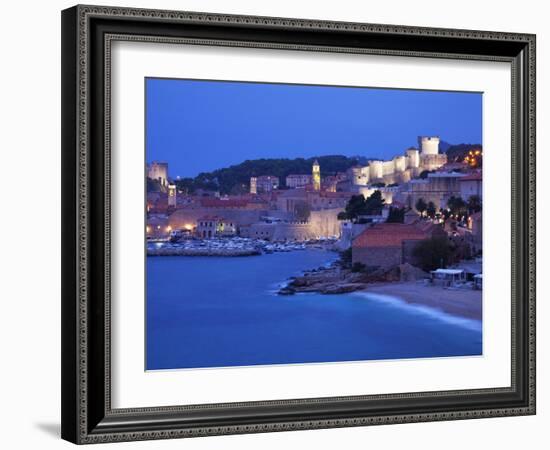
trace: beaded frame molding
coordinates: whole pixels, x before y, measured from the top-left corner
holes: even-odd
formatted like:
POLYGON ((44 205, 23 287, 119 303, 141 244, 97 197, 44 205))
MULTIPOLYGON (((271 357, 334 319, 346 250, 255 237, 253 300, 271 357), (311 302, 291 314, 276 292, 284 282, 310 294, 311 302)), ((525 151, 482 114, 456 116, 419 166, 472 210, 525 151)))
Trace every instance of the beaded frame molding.
POLYGON ((310 20, 78 5, 62 11, 62 438, 78 444, 230 434, 523 415, 535 414, 535 35, 523 34, 310 20), (111 408, 110 298, 110 87, 111 43, 116 40, 255 48, 385 55, 510 62, 512 70, 512 174, 512 295, 511 386, 502 388, 377 395, 126 409, 111 408))

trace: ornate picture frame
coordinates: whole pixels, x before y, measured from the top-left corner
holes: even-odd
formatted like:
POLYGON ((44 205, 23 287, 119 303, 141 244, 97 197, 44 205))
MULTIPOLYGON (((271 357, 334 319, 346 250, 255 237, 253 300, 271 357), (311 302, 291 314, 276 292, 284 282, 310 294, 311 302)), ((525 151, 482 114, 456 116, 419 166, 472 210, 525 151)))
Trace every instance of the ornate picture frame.
POLYGON ((78 444, 338 427, 479 418, 535 414, 535 35, 523 34, 294 19, 227 15, 78 5, 62 12, 62 407, 62 438, 78 444), (511 64, 512 192, 512 299, 511 386, 479 389, 277 400, 116 409, 111 404, 111 243, 110 225, 111 141, 110 112, 111 88, 111 44, 116 41, 133 41, 172 44, 184 43, 197 45, 360 54, 507 62, 511 64))

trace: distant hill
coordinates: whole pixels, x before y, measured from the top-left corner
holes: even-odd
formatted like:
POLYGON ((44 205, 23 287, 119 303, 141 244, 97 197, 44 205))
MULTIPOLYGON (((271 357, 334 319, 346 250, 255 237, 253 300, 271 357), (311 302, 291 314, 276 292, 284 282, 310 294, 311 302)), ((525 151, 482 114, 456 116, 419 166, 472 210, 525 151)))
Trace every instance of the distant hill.
POLYGON ((309 158, 283 159, 267 159, 247 160, 239 164, 209 172, 200 173, 197 177, 181 179, 176 182, 179 188, 192 193, 197 189, 218 190, 223 194, 237 194, 247 191, 251 176, 272 175, 279 177, 281 187, 285 185, 286 176, 290 174, 311 174, 313 162, 317 159, 320 165, 322 176, 333 175, 339 172, 343 172, 360 162, 359 157, 348 157, 340 155, 330 155, 309 158))
POLYGON ((466 144, 462 143, 464 144, 450 145, 445 151, 449 162, 461 162, 468 152, 473 149, 482 149, 482 144, 466 144))
POLYGON ((439 150, 443 152, 447 152, 447 150, 453 145, 445 141, 441 140, 440 139, 439 150))

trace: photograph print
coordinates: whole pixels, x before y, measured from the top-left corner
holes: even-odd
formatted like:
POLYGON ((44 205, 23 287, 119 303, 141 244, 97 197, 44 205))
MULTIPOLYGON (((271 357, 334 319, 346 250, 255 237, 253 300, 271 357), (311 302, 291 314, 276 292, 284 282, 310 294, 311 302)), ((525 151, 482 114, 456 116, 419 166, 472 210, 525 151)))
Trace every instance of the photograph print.
POLYGON ((471 358, 483 355, 482 296, 483 288, 482 251, 483 180, 482 93, 381 88, 186 79, 145 78, 146 191, 145 214, 146 277, 145 370, 165 370, 432 358, 471 358))

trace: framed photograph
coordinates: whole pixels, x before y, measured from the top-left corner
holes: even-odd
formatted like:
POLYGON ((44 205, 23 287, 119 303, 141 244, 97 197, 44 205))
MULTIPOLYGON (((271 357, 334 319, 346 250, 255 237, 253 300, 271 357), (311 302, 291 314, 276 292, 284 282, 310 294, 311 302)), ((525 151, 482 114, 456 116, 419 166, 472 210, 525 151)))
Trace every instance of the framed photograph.
POLYGON ((62 260, 62 437, 76 444, 535 414, 535 35, 90 6, 76 6, 62 12, 62 260))

